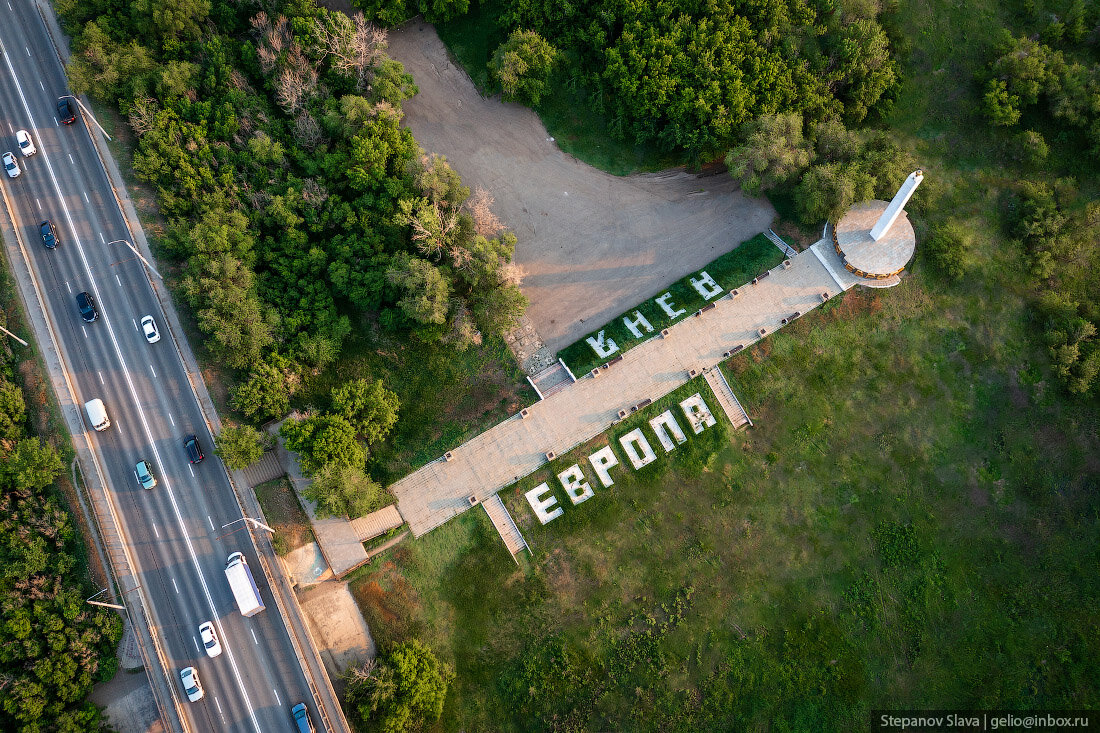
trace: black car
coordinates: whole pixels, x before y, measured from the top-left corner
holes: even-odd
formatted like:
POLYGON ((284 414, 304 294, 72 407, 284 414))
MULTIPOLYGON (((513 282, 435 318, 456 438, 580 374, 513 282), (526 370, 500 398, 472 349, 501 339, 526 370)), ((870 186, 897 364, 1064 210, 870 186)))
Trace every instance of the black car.
POLYGON ((190 463, 195 464, 202 462, 204 457, 198 442, 196 435, 193 434, 186 437, 184 443, 185 450, 189 459, 190 463))
POLYGON ((65 124, 71 124, 75 121, 76 117, 72 102, 66 97, 58 99, 57 107, 58 115, 61 122, 65 124))
POLYGON ((84 321, 90 323, 97 320, 98 314, 93 297, 87 292, 81 292, 76 297, 79 309, 82 317, 84 321))
POLYGON ((45 220, 40 223, 40 233, 43 241, 46 248, 51 249, 55 248, 59 242, 56 235, 56 230, 51 220, 45 220))

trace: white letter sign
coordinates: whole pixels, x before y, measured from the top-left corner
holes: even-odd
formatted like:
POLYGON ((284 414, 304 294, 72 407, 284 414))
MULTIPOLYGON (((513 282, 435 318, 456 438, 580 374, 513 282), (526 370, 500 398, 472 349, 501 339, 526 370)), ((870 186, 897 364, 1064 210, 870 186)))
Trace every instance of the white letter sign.
POLYGON ((640 326, 648 332, 653 332, 653 327, 641 313, 636 310, 633 315, 636 317, 633 322, 629 318, 624 316, 622 320, 625 327, 633 334, 635 338, 642 338, 642 334, 638 327, 640 326))
POLYGON ((675 318, 687 312, 683 309, 676 309, 675 305, 669 302, 672 295, 670 291, 658 297, 655 301, 658 305, 669 318, 675 318))
POLYGON ((680 406, 684 414, 692 428, 694 433, 701 433, 706 427, 713 426, 716 421, 700 394, 696 394, 680 402, 680 406))
POLYGON ((701 271, 699 279, 691 278, 690 283, 705 300, 709 300, 717 296, 722 292, 722 288, 705 271, 701 271))
POLYGON ((686 437, 676 421, 671 410, 666 410, 665 412, 649 420, 649 425, 659 440, 666 453, 672 451, 675 446, 669 432, 675 437, 676 444, 682 444, 686 441, 686 437))
POLYGON ((645 437, 640 428, 637 428, 622 436, 619 440, 632 464, 635 469, 639 469, 656 459, 655 454, 645 437))
POLYGON ((557 475, 566 493, 573 505, 577 505, 594 496, 594 492, 586 481, 583 473, 578 465, 576 464, 557 475))
POLYGON ((614 484, 608 469, 618 465, 618 460, 610 446, 607 446, 590 455, 588 459, 604 487, 607 488, 614 484))
POLYGON ((541 498, 551 491, 547 483, 543 483, 538 486, 526 492, 525 495, 531 507, 541 524, 545 525, 563 514, 563 510, 560 506, 552 511, 546 511, 557 504, 557 499, 552 495, 548 498, 541 498))
POLYGON ((610 338, 605 339, 603 330, 600 330, 596 337, 589 337, 585 340, 593 349, 599 357, 604 358, 609 356, 618 350, 618 345, 610 338))

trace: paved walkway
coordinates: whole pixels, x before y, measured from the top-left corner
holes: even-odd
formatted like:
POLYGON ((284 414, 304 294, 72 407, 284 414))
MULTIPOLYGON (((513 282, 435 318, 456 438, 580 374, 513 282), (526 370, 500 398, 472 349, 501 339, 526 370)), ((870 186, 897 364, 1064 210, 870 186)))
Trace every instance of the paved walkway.
POLYGON ((440 458, 390 486, 401 513, 417 537, 470 508, 470 495, 483 502, 501 489, 546 464, 548 451, 559 455, 608 429, 620 412, 647 399, 656 400, 688 381, 691 368, 700 372, 725 360, 725 354, 739 345, 748 346, 781 327, 796 313, 804 314, 823 303, 823 293, 831 297, 855 284, 828 243, 821 242, 791 258, 789 267, 778 266, 756 284, 743 286, 736 297, 723 296, 713 308, 696 317, 689 317, 672 326, 667 337, 659 336, 626 352, 623 359, 596 377, 584 376, 569 387, 538 402, 514 416, 451 451, 451 459, 440 458))

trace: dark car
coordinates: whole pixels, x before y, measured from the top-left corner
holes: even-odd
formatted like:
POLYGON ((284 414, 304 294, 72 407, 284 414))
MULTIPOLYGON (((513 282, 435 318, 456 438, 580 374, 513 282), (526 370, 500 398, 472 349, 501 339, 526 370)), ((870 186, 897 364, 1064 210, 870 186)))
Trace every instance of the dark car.
POLYGON ((94 300, 89 292, 81 292, 76 297, 79 309, 82 317, 84 321, 90 323, 96 321, 98 317, 98 313, 95 304, 94 300))
POLYGON ((309 716, 307 708, 304 703, 298 703, 292 710, 292 716, 297 728, 298 733, 314 733, 315 730, 309 716))
POLYGON ((59 244, 56 234, 56 230, 51 220, 45 220, 40 223, 40 233, 43 241, 46 248, 51 249, 55 248, 59 244))
POLYGON ((58 100, 57 107, 58 115, 61 122, 65 124, 71 124, 75 121, 76 117, 73 105, 69 98, 65 97, 58 100))
POLYGON ((185 450, 189 459, 190 463, 195 464, 202 462, 204 456, 197 440, 197 436, 193 434, 186 437, 184 443, 185 450))

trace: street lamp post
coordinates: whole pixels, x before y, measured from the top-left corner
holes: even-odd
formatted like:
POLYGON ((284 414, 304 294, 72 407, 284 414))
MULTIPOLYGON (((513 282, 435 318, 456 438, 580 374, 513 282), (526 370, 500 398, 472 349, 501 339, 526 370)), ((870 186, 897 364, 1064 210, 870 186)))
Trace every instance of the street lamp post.
POLYGON ((28 346, 28 343, 17 336, 5 328, 0 325, 0 331, 6 334, 24 346, 28 346))
POLYGON ((276 530, 261 522, 250 517, 246 516, 230 522, 220 527, 223 529, 235 523, 244 521, 249 522, 275 535, 276 530))
POLYGON ((57 99, 59 100, 66 98, 73 99, 81 109, 96 125, 108 140, 113 140, 91 112, 91 111, 86 108, 75 95, 70 94, 68 95, 63 95, 57 99))
POLYGON ((95 598, 108 590, 108 588, 105 588, 100 591, 88 599, 86 599, 86 603, 93 605, 105 607, 122 610, 127 610, 125 606, 117 604, 110 603, 93 600, 95 598))
POLYGON ((107 244, 109 245, 119 243, 125 244, 140 260, 152 273, 162 280, 165 278, 153 267, 129 241, 125 240, 113 240, 107 244))

